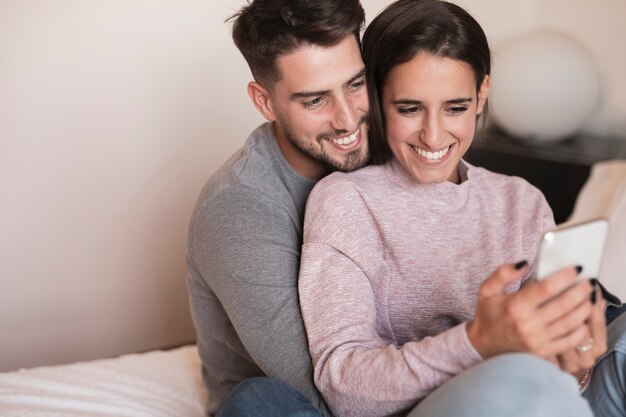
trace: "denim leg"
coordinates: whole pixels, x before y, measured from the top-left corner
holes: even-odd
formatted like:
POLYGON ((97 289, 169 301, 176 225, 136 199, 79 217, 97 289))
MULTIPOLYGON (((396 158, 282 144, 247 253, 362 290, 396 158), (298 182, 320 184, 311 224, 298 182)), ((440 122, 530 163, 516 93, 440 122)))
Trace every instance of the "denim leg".
POLYGON ((529 354, 516 353, 497 356, 471 368, 456 376, 435 390, 412 410, 408 417, 504 417, 592 417, 593 415, 586 400, 580 396, 576 379, 549 362, 529 354))
POLYGON ((625 312, 626 312, 626 305, 622 304, 623 305, 616 305, 608 304, 605 313, 607 325, 611 324, 614 320, 625 312))
POLYGON ((603 417, 626 416, 625 372, 626 362, 626 314, 621 314, 608 326, 608 351, 596 364, 590 383, 584 394, 594 411, 595 417, 603 417))
POLYGON ((216 417, 321 417, 320 412, 299 393, 289 386, 275 379, 264 377, 256 377, 241 382, 225 397, 216 413, 216 417))

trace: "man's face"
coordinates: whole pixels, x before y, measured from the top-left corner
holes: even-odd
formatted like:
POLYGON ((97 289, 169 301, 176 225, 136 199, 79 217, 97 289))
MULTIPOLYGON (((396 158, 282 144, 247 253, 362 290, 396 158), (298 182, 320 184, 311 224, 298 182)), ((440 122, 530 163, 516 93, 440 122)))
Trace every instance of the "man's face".
POLYGON ((338 44, 328 48, 317 46, 301 46, 295 51, 277 58, 277 66, 282 77, 269 91, 270 102, 276 122, 275 127, 280 146, 288 161, 297 172, 311 178, 319 178, 330 170, 351 171, 364 166, 368 159, 367 126, 368 101, 365 83, 365 71, 358 44, 355 36, 348 36, 338 44))

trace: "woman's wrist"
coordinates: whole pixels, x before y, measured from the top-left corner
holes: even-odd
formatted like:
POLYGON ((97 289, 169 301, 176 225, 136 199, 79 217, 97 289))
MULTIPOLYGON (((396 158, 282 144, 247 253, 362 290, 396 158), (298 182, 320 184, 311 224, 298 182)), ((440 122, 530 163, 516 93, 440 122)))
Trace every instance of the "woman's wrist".
POLYGON ((487 354, 487 350, 482 341, 479 330, 480 324, 474 319, 466 324, 466 331, 468 339, 470 343, 476 351, 483 359, 487 359, 490 355, 487 354))

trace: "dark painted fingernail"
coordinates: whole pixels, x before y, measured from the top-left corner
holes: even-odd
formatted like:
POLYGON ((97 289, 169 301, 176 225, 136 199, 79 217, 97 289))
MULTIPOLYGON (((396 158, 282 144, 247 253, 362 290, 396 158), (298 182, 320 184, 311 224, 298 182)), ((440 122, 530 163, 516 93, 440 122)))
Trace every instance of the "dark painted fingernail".
POLYGON ((575 269, 578 275, 579 274, 580 274, 583 268, 581 265, 577 265, 575 268, 575 269))
POLYGON ((595 278, 590 278, 590 283, 592 287, 592 291, 590 295, 590 299, 591 303, 595 305, 597 298, 597 289, 599 285, 599 281, 595 278))
POLYGON ((514 266, 516 270, 519 270, 526 266, 528 263, 528 261, 527 260, 523 260, 518 262, 514 265, 514 266))

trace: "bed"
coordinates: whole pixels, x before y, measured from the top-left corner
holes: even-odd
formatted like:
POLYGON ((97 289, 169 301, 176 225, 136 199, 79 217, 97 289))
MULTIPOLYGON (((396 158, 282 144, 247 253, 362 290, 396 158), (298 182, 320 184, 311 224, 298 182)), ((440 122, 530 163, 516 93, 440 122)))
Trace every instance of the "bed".
POLYGON ((117 358, 80 362, 71 364, 25 369, 0 374, 0 415, 4 417, 12 416, 47 417, 72 416, 93 417, 125 416, 142 417, 167 417, 172 416, 205 417, 207 408, 207 395, 201 381, 200 361, 195 344, 166 351, 157 350, 139 354, 128 354, 117 358))

